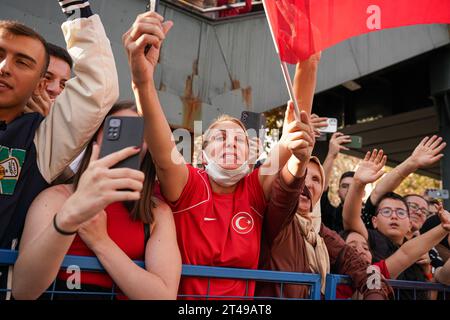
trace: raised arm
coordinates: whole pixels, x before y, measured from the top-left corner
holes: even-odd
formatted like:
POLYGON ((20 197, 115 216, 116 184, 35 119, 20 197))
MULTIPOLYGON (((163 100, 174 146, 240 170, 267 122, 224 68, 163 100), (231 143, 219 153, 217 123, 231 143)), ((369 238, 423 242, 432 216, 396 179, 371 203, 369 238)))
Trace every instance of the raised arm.
POLYGON ((270 201, 265 216, 264 226, 265 238, 266 243, 271 245, 273 241, 281 231, 285 225, 289 223, 297 211, 298 200, 301 192, 303 190, 307 168, 315 143, 314 134, 311 127, 305 126, 306 131, 297 132, 296 135, 290 135, 290 140, 286 143, 293 154, 275 180, 272 187, 270 201))
POLYGON ((154 161, 162 193, 167 200, 173 202, 178 200, 187 182, 189 173, 183 158, 177 150, 171 130, 160 103, 154 81, 154 72, 158 62, 162 43, 173 24, 169 21, 163 22, 165 18, 154 12, 147 12, 138 16, 134 24, 123 36, 123 43, 127 53, 132 76, 132 87, 138 108, 142 111, 145 121, 145 140, 154 161), (146 45, 152 45, 147 54, 145 54, 146 45))
POLYGON ((378 204, 379 199, 386 193, 394 191, 402 182, 405 179, 412 173, 421 168, 428 167, 439 161, 443 156, 442 152, 446 145, 446 144, 441 137, 434 136, 430 138, 426 136, 418 145, 410 156, 403 162, 383 177, 372 192, 370 196, 371 200, 374 205, 378 204))
POLYGON ((316 87, 317 77, 317 73, 321 57, 321 52, 318 52, 310 57, 310 58, 297 64, 295 73, 293 86, 295 98, 297 101, 299 108, 304 111, 310 116, 312 108, 314 95, 316 87))
POLYGON ((350 136, 344 134, 340 132, 335 132, 332 136, 329 143, 329 147, 327 155, 324 161, 323 165, 325 176, 325 190, 328 188, 331 175, 332 175, 332 170, 336 159, 339 153, 343 150, 347 150, 349 149, 343 145, 346 143, 350 143, 351 141, 350 136))
POLYGON ((66 87, 56 99, 48 115, 42 122, 36 133, 34 140, 37 151, 37 161, 39 169, 46 181, 50 183, 60 174, 81 151, 91 138, 103 121, 105 116, 116 101, 119 95, 118 77, 114 58, 109 40, 98 15, 93 15, 87 1, 60 1, 63 11, 69 16, 69 20, 63 24, 62 28, 67 45, 67 49, 74 62, 73 69, 75 76, 66 83, 66 87))
POLYGON ((372 183, 379 179, 384 173, 383 168, 387 159, 382 150, 378 152, 376 149, 371 152, 367 152, 366 156, 359 166, 355 173, 354 178, 345 200, 343 208, 343 222, 344 230, 354 231, 362 235, 368 241, 368 232, 361 218, 362 201, 365 187, 368 183, 372 183))
POLYGON ((267 200, 270 199, 271 191, 273 182, 277 176, 279 171, 283 168, 291 156, 286 143, 288 134, 299 130, 293 127, 295 120, 299 121, 298 126, 302 126, 306 123, 311 127, 310 119, 314 95, 316 86, 318 66, 321 58, 320 52, 311 57, 307 60, 297 64, 293 87, 295 99, 296 99, 301 112, 301 119, 295 119, 292 101, 288 104, 283 129, 283 133, 279 143, 269 152, 266 162, 261 167, 259 173, 259 179, 267 200))
POLYGON ((267 201, 271 198, 273 182, 277 177, 281 169, 283 168, 290 158, 294 149, 298 147, 299 140, 307 139, 308 143, 313 141, 314 135, 310 124, 308 115, 302 110, 300 114, 300 121, 295 120, 293 103, 289 102, 285 115, 283 133, 281 139, 270 151, 266 160, 259 170, 258 174, 260 183, 264 192, 267 201))
POLYGON ((417 261, 424 255, 426 254, 445 237, 450 233, 450 213, 444 210, 441 205, 440 211, 438 214, 441 219, 441 224, 427 232, 406 242, 392 255, 385 260, 388 269, 392 279, 396 279, 402 272, 417 261))

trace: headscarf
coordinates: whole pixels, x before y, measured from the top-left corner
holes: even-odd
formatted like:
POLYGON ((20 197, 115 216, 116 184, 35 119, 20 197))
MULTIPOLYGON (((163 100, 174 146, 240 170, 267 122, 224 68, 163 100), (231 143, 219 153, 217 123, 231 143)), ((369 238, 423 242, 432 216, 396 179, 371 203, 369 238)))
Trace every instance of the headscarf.
MULTIPOLYGON (((303 213, 298 209, 296 216, 300 224, 300 229, 304 239, 309 266, 312 272, 321 274, 321 291, 323 295, 325 292, 325 286, 326 274, 330 272, 330 262, 327 248, 323 239, 319 234, 321 226, 321 219, 320 202, 319 200, 315 207, 310 209, 311 210, 307 214, 303 213)), ((323 193, 325 185, 325 173, 320 161, 317 157, 311 157, 309 161, 318 165, 322 182, 322 187, 321 194, 323 193)), ((313 206, 310 192, 305 186, 304 193, 305 191, 311 200, 311 206, 313 206)))

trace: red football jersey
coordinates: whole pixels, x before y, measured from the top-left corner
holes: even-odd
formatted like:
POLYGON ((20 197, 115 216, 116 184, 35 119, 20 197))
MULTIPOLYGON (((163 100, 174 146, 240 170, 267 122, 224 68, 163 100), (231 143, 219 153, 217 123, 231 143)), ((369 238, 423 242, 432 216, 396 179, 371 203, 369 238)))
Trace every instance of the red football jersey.
MULTIPOLYGON (((263 216, 266 206, 266 202, 263 191, 258 178, 258 170, 254 171, 239 182, 233 194, 217 194, 213 192, 206 171, 188 165, 189 173, 188 181, 178 201, 171 204, 176 225, 178 242, 184 264, 256 269, 258 264, 263 216)), ((184 295, 232 296, 254 296, 254 281, 249 281, 247 289, 246 281, 229 279, 211 279, 208 286, 208 279, 184 277, 181 281, 179 291, 182 299, 184 295)))

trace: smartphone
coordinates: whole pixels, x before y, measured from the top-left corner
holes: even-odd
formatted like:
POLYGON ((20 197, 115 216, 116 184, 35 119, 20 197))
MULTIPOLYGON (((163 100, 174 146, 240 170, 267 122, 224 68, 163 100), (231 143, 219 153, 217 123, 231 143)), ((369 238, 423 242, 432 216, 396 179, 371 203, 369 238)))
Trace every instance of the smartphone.
POLYGON ((338 124, 338 120, 335 118, 328 118, 327 121, 327 127, 320 128, 319 131, 325 133, 335 133, 337 130, 338 124))
MULTIPOLYGON (((158 8, 159 4, 159 0, 148 0, 146 7, 146 11, 156 12, 158 8)), ((147 45, 144 50, 145 55, 147 54, 151 47, 151 45, 147 45)))
POLYGON ((316 137, 315 140, 318 141, 327 141, 327 134, 322 132, 321 131, 320 136, 316 137))
POLYGON ((241 120, 244 125, 249 132, 250 136, 252 132, 256 132, 256 136, 263 142, 265 135, 266 119, 264 115, 265 114, 248 111, 243 111, 241 114, 241 120))
POLYGON ((350 136, 351 140, 351 142, 346 144, 343 144, 347 147, 351 149, 361 149, 362 147, 362 137, 360 136, 350 136))
POLYGON ((431 198, 436 199, 449 199, 449 191, 445 189, 427 189, 426 191, 426 195, 431 198))
MULTIPOLYGON (((141 147, 143 143, 144 127, 144 119, 140 117, 130 117, 108 116, 105 121, 103 133, 103 139, 100 154, 100 158, 128 147, 132 147, 136 146, 141 147)), ((113 168, 129 168, 139 170, 140 168, 140 155, 139 153, 116 164, 113 168)))
POLYGON ((146 11, 150 11, 154 12, 157 11, 159 4, 159 0, 148 0, 146 7, 146 11))

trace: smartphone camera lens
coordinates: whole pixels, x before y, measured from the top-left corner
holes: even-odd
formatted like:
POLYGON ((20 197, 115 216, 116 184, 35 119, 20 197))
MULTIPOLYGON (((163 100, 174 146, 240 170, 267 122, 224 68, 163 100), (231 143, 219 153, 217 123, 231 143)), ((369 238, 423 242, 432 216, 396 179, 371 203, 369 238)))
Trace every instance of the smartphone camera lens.
POLYGON ((121 125, 121 120, 119 119, 110 119, 109 124, 108 132, 108 136, 109 140, 117 140, 119 137, 119 129, 121 125))
POLYGON ((110 122, 110 128, 116 128, 120 127, 121 121, 120 119, 111 119, 110 122))

